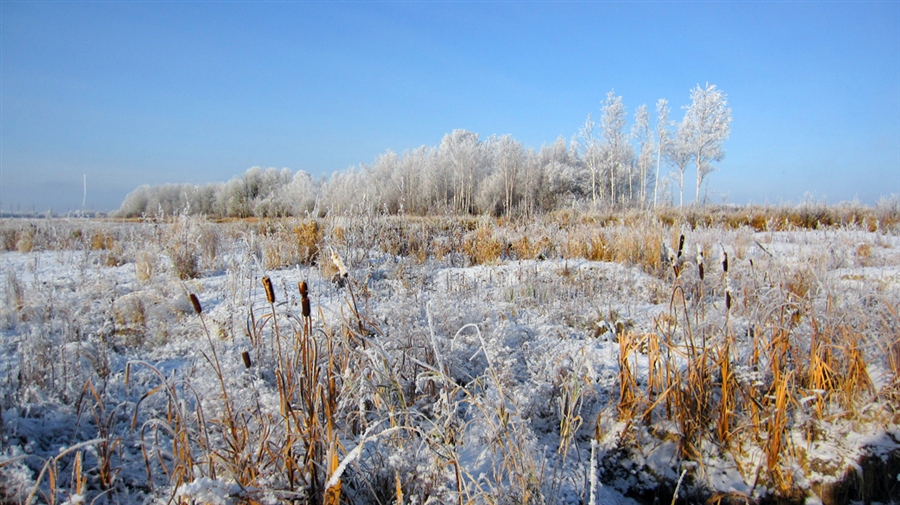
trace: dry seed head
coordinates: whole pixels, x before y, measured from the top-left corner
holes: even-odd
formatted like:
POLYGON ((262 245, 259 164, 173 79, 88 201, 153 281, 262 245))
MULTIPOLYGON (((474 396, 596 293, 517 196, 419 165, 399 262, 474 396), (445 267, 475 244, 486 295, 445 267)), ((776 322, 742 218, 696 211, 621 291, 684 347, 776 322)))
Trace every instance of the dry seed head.
POLYGON ((298 286, 299 292, 302 298, 306 298, 308 295, 308 287, 306 282, 304 281, 300 281, 299 283, 298 281, 298 286))
POLYGON ((274 291, 271 280, 268 276, 262 277, 262 284, 263 284, 267 299, 267 301, 271 304, 275 303, 275 298, 274 291))
POLYGON ((669 265, 674 265, 677 259, 675 252, 667 242, 663 240, 662 245, 663 252, 662 257, 663 261, 669 265))
POLYGON ((247 369, 251 368, 251 362, 250 355, 248 351, 244 350, 245 351, 242 351, 241 355, 244 365, 247 369))
POLYGON ((684 245, 685 241, 685 238, 683 234, 680 235, 678 250, 677 251, 677 256, 679 259, 682 255, 684 245))
POLYGON ((727 275, 728 269, 728 258, 727 251, 723 251, 723 260, 722 264, 723 268, 723 270, 727 275))
POLYGON ((339 257, 336 252, 332 251, 332 260, 334 264, 338 269, 342 277, 347 277, 348 273, 342 261, 339 257))
POLYGON ((202 307, 197 296, 193 293, 189 295, 191 303, 196 314, 200 315, 202 312, 202 307))

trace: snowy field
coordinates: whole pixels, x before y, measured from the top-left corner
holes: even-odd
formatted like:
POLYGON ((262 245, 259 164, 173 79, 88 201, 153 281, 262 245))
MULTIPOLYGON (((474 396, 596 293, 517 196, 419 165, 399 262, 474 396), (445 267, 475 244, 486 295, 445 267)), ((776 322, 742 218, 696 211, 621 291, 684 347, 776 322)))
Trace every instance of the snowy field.
POLYGON ((900 238, 896 231, 850 226, 775 231, 662 223, 656 220, 599 224, 588 219, 544 219, 514 224, 484 219, 356 218, 213 223, 194 218, 141 222, 69 220, 3 221, 0 356, 0 491, 9 503, 283 503, 652 503, 656 502, 775 503, 900 502, 900 238))

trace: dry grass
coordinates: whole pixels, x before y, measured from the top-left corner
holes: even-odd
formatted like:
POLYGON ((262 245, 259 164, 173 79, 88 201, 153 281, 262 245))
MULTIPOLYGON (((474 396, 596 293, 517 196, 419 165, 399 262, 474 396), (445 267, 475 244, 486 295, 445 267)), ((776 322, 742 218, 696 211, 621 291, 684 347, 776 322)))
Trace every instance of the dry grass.
POLYGON ((260 239, 263 264, 266 269, 276 269, 296 265, 311 265, 316 264, 319 258, 323 243, 323 230, 321 224, 315 220, 303 221, 289 221, 262 221, 257 227, 260 239))
POLYGON ((472 265, 487 264, 495 264, 500 260, 504 247, 502 242, 494 236, 494 230, 492 226, 488 224, 482 224, 466 240, 463 251, 468 257, 472 265))
MULTIPOLYGON (((809 208, 785 210, 761 208, 584 215, 570 210, 527 222, 460 219, 372 219, 362 222, 294 220, 223 224, 266 269, 313 264, 344 279, 340 308, 325 317, 310 286, 302 282, 287 300, 278 300, 282 289, 254 279, 253 297, 246 307, 247 337, 213 338, 197 295, 186 297, 196 314, 196 332, 206 340, 200 365, 215 374, 214 391, 146 362, 130 362, 125 382, 141 374, 147 387, 129 413, 138 437, 149 487, 171 490, 173 504, 193 501, 190 484, 204 478, 237 483, 226 491, 233 500, 251 503, 275 500, 326 503, 354 502, 362 493, 384 502, 545 503, 560 499, 561 485, 578 480, 567 463, 583 457, 585 433, 596 427, 599 444, 604 415, 623 424, 617 452, 677 443, 673 464, 689 470, 679 492, 712 490, 703 462, 714 456, 733 459, 744 478, 778 499, 794 499, 805 478, 795 438, 808 424, 897 422, 896 398, 900 398, 900 328, 892 299, 873 295, 851 313, 817 262, 777 263, 751 231, 842 226, 854 230, 896 230, 895 211, 809 208), (598 403, 598 382, 585 358, 562 357, 552 385, 553 435, 559 438, 551 468, 536 446, 528 414, 512 390, 509 365, 496 359, 477 326, 466 326, 453 338, 437 339, 432 321, 400 336, 381 331, 365 305, 370 285, 327 258, 342 258, 353 268, 380 254, 445 265, 496 264, 527 259, 581 259, 626 264, 651 275, 668 303, 647 328, 615 327, 617 369, 607 411, 598 403), (456 372, 444 360, 469 332, 476 345, 464 359, 486 364, 471 376, 456 372), (461 452, 470 447, 488 447, 492 456, 487 477, 467 474, 461 452), (883 359, 891 378, 869 377, 870 362, 883 359), (744 242, 720 244, 708 236, 721 228, 738 230, 723 236, 744 242), (264 393, 278 398, 271 404, 261 400, 264 393)), ((225 241, 202 223, 176 220, 138 237, 142 251, 115 229, 83 229, 76 235, 26 227, 2 232, 5 248, 80 247, 94 258, 111 251, 135 264, 136 277, 148 286, 164 272, 164 250, 171 250, 172 272, 184 280, 212 266, 225 241)), ((98 384, 80 380, 79 418, 97 427, 97 438, 47 462, 35 492, 52 504, 61 482, 69 480, 69 493, 83 492, 91 474, 103 489, 116 486, 122 441, 114 422, 126 409, 111 404, 98 384), (97 460, 80 455, 89 447, 97 460)), ((136 296, 110 302, 108 344, 140 345, 152 331, 151 305, 136 296)), ((71 372, 62 372, 56 340, 30 340, 34 358, 20 373, 31 390, 50 390, 71 372)), ((52 311, 16 272, 5 279, 7 326, 52 311)), ((878 261, 881 251, 867 243, 850 246, 848 258, 861 264, 878 261)), ((540 310, 554 292, 530 301, 540 310)), ((598 449, 598 459, 612 457, 598 449)))

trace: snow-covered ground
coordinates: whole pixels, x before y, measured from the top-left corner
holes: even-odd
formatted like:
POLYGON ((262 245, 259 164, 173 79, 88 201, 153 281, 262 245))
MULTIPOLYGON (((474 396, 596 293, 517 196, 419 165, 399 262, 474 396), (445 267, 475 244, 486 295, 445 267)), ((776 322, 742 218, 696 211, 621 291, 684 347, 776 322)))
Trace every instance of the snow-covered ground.
MULTIPOLYGON (((657 268, 549 255, 527 260, 505 253, 479 266, 457 253, 422 259, 382 250, 378 234, 357 239, 326 234, 318 263, 265 269, 264 237, 232 226, 193 222, 168 235, 149 224, 115 224, 115 242, 92 248, 86 240, 50 250, 0 252, 3 288, 0 376, 2 411, 0 490, 12 501, 124 503, 177 501, 203 503, 271 502, 332 494, 340 481, 340 494, 354 503, 628 503, 671 500, 676 490, 682 499, 763 502, 778 494, 800 502, 840 503, 841 496, 897 498, 900 488, 900 386, 897 375, 900 357, 900 236, 852 229, 780 232, 685 228, 683 253, 677 255, 679 230, 666 230, 665 241, 674 261, 657 268), (200 277, 183 281, 174 275, 172 247, 196 249, 200 277), (212 230, 218 237, 215 252, 203 257, 201 241, 212 230), (308 283, 311 318, 302 317, 301 281, 308 283), (271 278, 276 304, 269 304, 260 278, 271 278), (331 251, 348 266, 346 281, 331 263, 331 251), (877 485, 861 473, 875 471, 883 481, 877 485), (203 315, 196 314, 189 295, 196 294, 203 315), (697 412, 680 416, 683 405, 695 405, 697 412), (283 393, 292 380, 299 389, 283 393)), ((57 221, 55 234, 66 235, 74 224, 57 221)))

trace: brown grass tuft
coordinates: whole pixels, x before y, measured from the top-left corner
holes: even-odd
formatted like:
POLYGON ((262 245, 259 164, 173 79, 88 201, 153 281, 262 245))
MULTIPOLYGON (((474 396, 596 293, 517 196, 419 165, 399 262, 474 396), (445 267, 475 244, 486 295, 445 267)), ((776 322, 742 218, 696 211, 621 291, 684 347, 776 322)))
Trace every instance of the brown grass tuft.
POLYGON ((310 265, 315 264, 318 259, 321 249, 323 234, 320 224, 316 221, 305 221, 294 227, 294 234, 296 239, 298 260, 301 264, 310 265))
POLYGON ((466 241, 464 245, 464 252, 469 259, 470 263, 474 265, 487 264, 495 264, 499 262, 503 248, 501 241, 494 237, 492 227, 482 223, 466 241))

